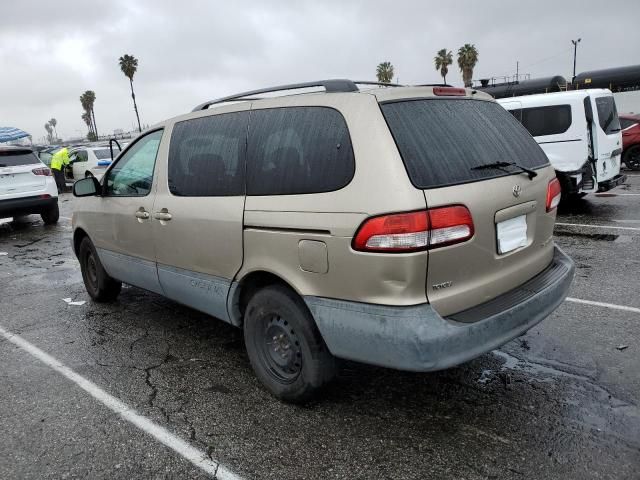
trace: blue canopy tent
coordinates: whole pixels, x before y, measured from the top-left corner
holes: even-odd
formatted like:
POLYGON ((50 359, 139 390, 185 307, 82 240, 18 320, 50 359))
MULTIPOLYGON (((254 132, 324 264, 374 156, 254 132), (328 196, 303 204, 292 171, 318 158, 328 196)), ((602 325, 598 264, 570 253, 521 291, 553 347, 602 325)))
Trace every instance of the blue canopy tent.
POLYGON ((0 127, 0 143, 2 143, 17 140, 26 137, 30 137, 30 134, 24 131, 17 128, 11 127, 0 127))

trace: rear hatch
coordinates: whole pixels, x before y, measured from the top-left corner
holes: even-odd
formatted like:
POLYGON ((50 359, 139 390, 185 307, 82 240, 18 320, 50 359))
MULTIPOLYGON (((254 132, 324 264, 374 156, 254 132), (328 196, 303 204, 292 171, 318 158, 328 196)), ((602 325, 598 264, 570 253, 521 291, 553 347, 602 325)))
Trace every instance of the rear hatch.
POLYGON ((472 99, 465 97, 407 99, 382 103, 381 108, 396 142, 412 183, 424 192, 426 205, 430 209, 451 205, 464 205, 470 212, 473 223, 473 237, 461 243, 431 249, 429 253, 426 290, 428 300, 441 315, 450 315, 483 303, 519 286, 549 266, 553 256, 552 235, 556 211, 547 212, 547 191, 555 174, 544 153, 524 127, 499 105, 492 101, 472 99), (516 165, 503 165, 512 162, 532 171, 533 178, 516 165))
POLYGON ((4 196, 11 196, 41 191, 46 188, 46 176, 42 174, 36 175, 32 170, 46 168, 30 149, 14 149, 4 150, 0 149, 0 199, 4 196))

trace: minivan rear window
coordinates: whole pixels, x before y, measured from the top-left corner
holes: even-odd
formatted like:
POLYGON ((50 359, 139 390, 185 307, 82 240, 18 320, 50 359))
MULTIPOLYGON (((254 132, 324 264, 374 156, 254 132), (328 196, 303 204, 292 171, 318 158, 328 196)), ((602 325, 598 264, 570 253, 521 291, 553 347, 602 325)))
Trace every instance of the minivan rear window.
POLYGON ((466 99, 420 99, 399 101, 381 104, 382 111, 395 140, 411 181, 418 188, 424 189, 473 182, 517 173, 517 169, 472 169, 477 166, 497 162, 515 162, 527 168, 536 169, 549 164, 547 157, 525 128, 506 110, 495 102, 466 99))
POLYGON ((0 150, 0 167, 6 167, 37 164, 41 163, 40 161, 32 151, 28 150, 12 150, 4 151, 0 150))
POLYGON ((615 133, 621 130, 621 126, 619 120, 615 103, 614 98, 609 96, 610 97, 599 97, 595 99, 599 120, 599 124, 602 129, 607 135, 615 133))

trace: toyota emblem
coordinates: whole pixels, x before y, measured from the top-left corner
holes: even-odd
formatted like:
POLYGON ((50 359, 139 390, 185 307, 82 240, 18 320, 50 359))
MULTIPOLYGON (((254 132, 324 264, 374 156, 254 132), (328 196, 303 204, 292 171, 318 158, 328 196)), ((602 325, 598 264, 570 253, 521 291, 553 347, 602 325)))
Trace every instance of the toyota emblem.
POLYGON ((514 197, 519 197, 521 193, 521 189, 522 190, 520 185, 515 185, 512 190, 514 197))

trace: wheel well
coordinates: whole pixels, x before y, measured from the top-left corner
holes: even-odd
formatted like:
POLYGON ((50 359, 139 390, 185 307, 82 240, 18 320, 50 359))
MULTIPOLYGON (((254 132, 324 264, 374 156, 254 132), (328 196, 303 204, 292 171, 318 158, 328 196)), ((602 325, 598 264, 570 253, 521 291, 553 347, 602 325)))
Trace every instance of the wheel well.
POLYGON ((80 245, 80 244, 85 237, 88 237, 88 235, 83 229, 79 228, 77 229, 76 229, 74 233, 73 240, 74 253, 78 256, 80 245))
POLYGON ((289 289, 294 293, 298 294, 292 286, 280 277, 272 273, 264 271, 256 271, 248 274, 240 281, 233 296, 232 315, 232 323, 239 326, 242 325, 242 321, 247 306, 252 296, 259 290, 270 285, 282 285, 289 289))

